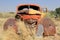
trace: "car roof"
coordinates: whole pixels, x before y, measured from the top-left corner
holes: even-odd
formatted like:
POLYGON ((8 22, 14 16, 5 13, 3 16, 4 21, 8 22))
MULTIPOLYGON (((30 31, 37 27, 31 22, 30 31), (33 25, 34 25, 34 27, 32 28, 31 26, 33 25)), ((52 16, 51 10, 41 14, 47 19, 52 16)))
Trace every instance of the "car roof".
POLYGON ((19 4, 17 7, 17 8, 21 6, 34 6, 41 7, 39 5, 35 4, 19 4))

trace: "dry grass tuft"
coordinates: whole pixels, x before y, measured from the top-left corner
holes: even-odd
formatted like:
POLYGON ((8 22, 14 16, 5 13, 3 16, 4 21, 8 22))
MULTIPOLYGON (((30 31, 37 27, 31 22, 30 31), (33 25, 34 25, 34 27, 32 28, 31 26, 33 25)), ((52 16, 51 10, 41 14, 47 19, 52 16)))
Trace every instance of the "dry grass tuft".
POLYGON ((15 30, 11 27, 9 27, 8 30, 3 32, 3 39, 1 40, 20 40, 19 36, 15 33, 15 30))
MULTIPOLYGON (((4 25, 4 23, 8 18, 12 17, 13 18, 14 16, 13 16, 14 14, 3 14, 3 17, 0 17, 0 40, 24 40, 22 39, 22 35, 21 35, 20 36, 16 34, 13 28, 9 27, 7 31, 3 31, 2 29, 3 29, 3 25, 4 25), (5 16, 8 15, 8 16, 5 16), (8 17, 9 16, 9 17, 8 17)), ((48 37, 45 37, 43 38, 43 37, 38 38, 38 37, 35 37, 35 39, 34 40, 60 40, 60 21, 57 21, 58 20, 52 19, 55 23, 56 24, 56 31, 58 32, 56 34, 55 36, 48 36, 48 37)), ((26 37, 23 37, 23 38, 25 38, 25 40, 33 40, 33 38, 29 36, 26 37)), ((24 31, 26 31, 24 30, 25 28, 23 28, 24 31)), ((21 23, 21 26, 22 26, 22 23, 21 23)), ((24 32, 25 35, 26 33, 24 32)), ((0 14, 1 16, 2 14, 0 14)), ((29 33, 27 32, 29 34, 29 33)), ((23 25, 24 26, 24 25, 23 25)))

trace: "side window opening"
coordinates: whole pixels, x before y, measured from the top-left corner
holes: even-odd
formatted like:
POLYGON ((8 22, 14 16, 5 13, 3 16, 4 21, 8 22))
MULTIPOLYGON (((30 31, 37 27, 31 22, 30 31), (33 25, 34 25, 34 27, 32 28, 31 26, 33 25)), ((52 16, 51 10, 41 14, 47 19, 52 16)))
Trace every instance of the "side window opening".
POLYGON ((39 10, 39 7, 35 6, 31 6, 29 7, 35 10, 39 10))
POLYGON ((28 6, 21 6, 18 8, 18 12, 20 10, 24 10, 22 9, 27 8, 28 10, 28 6))

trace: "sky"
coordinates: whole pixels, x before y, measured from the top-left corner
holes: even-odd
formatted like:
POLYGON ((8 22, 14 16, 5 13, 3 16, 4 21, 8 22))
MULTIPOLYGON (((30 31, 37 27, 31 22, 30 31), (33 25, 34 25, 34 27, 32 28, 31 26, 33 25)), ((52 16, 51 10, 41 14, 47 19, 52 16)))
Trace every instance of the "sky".
POLYGON ((18 6, 20 4, 37 4, 42 7, 45 8, 43 7, 47 7, 49 11, 50 10, 56 10, 54 9, 60 7, 60 0, 0 0, 0 12, 15 12, 16 10, 16 6, 18 6))

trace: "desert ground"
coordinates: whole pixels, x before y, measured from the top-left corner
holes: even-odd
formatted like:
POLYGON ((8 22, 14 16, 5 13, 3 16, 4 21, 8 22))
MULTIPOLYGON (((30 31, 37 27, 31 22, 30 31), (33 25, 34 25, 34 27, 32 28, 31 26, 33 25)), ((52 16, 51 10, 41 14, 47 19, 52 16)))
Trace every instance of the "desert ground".
MULTIPOLYGON (((9 13, 6 13, 6 14, 4 13, 3 14, 0 14, 0 40, 21 40, 18 35, 15 34, 14 31, 12 31, 13 29, 12 28, 10 32, 5 32, 5 31, 3 31, 3 26, 5 22, 8 18, 14 18, 15 14, 12 13, 10 14, 9 13), (11 32, 12 34, 9 34, 11 32), (7 34, 8 34, 8 35, 7 34)), ((56 26, 56 35, 55 36, 47 36, 47 37, 36 38, 35 40, 60 40, 60 20, 57 19, 57 20, 53 18, 51 18, 54 22, 56 26)), ((9 31, 9 30, 8 30, 9 31)))

